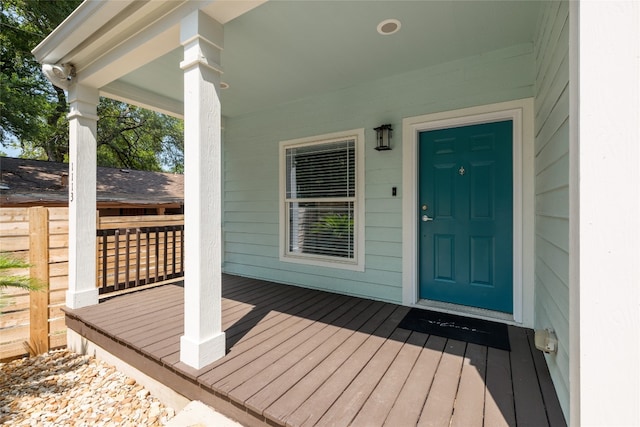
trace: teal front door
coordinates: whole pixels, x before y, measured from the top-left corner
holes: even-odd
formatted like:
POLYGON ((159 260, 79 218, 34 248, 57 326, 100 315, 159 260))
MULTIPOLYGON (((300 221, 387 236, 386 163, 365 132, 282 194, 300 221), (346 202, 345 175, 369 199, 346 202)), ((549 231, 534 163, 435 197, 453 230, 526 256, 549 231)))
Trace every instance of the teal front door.
POLYGON ((419 288, 420 298, 476 307, 508 313, 513 313, 513 202, 512 121, 497 122, 421 132, 419 136, 419 288))

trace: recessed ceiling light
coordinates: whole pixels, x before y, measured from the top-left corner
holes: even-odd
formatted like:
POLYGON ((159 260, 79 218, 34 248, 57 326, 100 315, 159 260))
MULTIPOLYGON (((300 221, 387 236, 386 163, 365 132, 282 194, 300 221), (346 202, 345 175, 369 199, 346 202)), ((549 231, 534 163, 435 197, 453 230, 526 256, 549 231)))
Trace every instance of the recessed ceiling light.
POLYGON ((228 89, 230 85, 225 82, 220 82, 220 88, 223 89, 228 89))
POLYGON ((390 35, 395 33, 399 31, 401 27, 401 22, 396 19, 386 19, 379 23, 377 27, 378 33, 382 35, 390 35))

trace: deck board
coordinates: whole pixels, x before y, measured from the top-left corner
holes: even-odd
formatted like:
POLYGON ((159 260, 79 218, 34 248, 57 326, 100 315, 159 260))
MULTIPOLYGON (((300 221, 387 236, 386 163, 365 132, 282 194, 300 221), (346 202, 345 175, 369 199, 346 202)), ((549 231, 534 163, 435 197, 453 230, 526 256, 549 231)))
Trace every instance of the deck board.
POLYGON ((372 334, 384 331, 383 326, 389 315, 394 311, 394 307, 382 304, 377 311, 362 328, 352 334, 334 351, 315 368, 310 371, 307 375, 279 399, 263 411, 263 415, 277 423, 285 423, 289 416, 301 406, 315 393, 319 386, 326 382, 372 334))
POLYGON ((501 349, 488 348, 487 361, 487 367, 485 391, 485 425, 498 427, 516 425, 510 362, 510 353, 501 349))
MULTIPOLYGON (((370 358, 362 370, 319 421, 319 425, 351 425, 353 419, 360 411, 380 381, 410 335, 410 331, 402 329, 396 329, 390 337, 390 339, 384 341, 378 351, 370 358)), ((376 419, 372 423, 379 424, 380 420, 376 419)))
POLYGON ((417 360, 386 418, 384 425, 391 427, 402 425, 417 425, 419 419, 431 388, 435 374, 440 363, 447 340, 444 338, 432 335, 427 340, 425 345, 421 350, 417 360))
POLYGON ((234 323, 248 315, 250 311, 253 315, 246 318, 249 319, 260 316, 271 309, 277 309, 281 305, 295 301, 297 294, 294 290, 284 286, 283 288, 267 293, 259 289, 253 289, 239 295, 234 295, 232 300, 227 298, 228 307, 222 307, 225 314, 225 318, 229 323, 234 323), (257 306, 263 307, 261 309, 253 310, 257 306))
POLYGON ((280 367, 270 367, 265 370, 264 374, 256 376, 256 381, 262 382, 265 375, 274 378, 260 390, 245 401, 245 405, 250 409, 256 412, 268 407, 282 396, 327 358, 359 328, 367 321, 375 309, 371 301, 361 300, 354 308, 344 320, 348 322, 342 327, 337 326, 334 334, 318 345, 314 350, 303 357, 292 356, 294 364, 283 373, 280 367), (276 372, 280 373, 279 377, 275 377, 276 372))
POLYGON ((138 321, 134 318, 120 321, 116 323, 109 325, 110 332, 126 342, 133 345, 140 345, 141 343, 135 340, 147 336, 147 332, 156 332, 166 328, 166 323, 170 324, 175 322, 185 315, 183 307, 174 305, 164 310, 160 310, 148 313, 145 317, 145 321, 138 321))
POLYGON ((409 309, 402 307, 397 307, 383 324, 371 335, 367 336, 365 340, 346 360, 331 376, 326 382, 318 387, 308 399, 287 418, 286 425, 291 426, 302 426, 315 425, 339 398, 351 383, 387 340, 394 332, 397 326, 409 309))
POLYGON ((279 304, 269 310, 263 309, 252 310, 247 316, 236 323, 228 329, 229 334, 227 346, 228 345, 233 347, 228 350, 237 352, 242 351, 246 348, 251 347, 275 334, 281 329, 297 319, 291 317, 298 315, 305 315, 307 309, 312 308, 318 303, 318 299, 322 296, 313 294, 297 299, 293 298, 284 300, 279 304))
MULTIPOLYGON (((279 377, 289 370, 300 360, 304 360, 315 352, 322 353, 321 346, 325 346, 327 341, 338 332, 343 324, 354 317, 355 313, 351 310, 358 301, 352 299, 348 299, 328 316, 305 330, 302 342, 290 351, 272 355, 275 360, 271 363, 262 359, 257 361, 254 372, 250 372, 250 381, 245 381, 234 389, 230 397, 235 401, 245 404, 247 400, 275 381, 279 377)), ((271 389, 270 393, 275 392, 271 389)))
MULTIPOLYGON (((254 377, 262 372, 266 367, 270 367, 280 363, 281 359, 290 353, 299 352, 310 339, 316 337, 321 336, 325 330, 327 325, 320 321, 310 321, 302 320, 295 325, 294 328, 300 328, 298 332, 292 335, 287 331, 278 336, 285 340, 274 344, 269 351, 260 351, 260 356, 249 363, 243 365, 235 373, 213 384, 213 387, 223 393, 227 393, 231 399, 241 403, 253 394, 248 390, 246 385, 251 388, 254 393, 260 390, 257 388, 258 384, 254 381, 254 377), (239 396, 236 393, 228 394, 233 390, 245 384, 245 393, 239 396), (250 392, 249 396, 245 395, 250 392)), ((321 311, 324 316, 326 311, 327 316, 333 313, 331 305, 337 301, 333 300, 326 303, 321 311)))
POLYGON ((179 342, 180 338, 183 334, 183 324, 181 323, 179 328, 169 334, 165 338, 145 347, 140 348, 143 352, 149 355, 153 355, 154 358, 161 360, 167 356, 179 352, 179 342))
POLYGON ((487 348, 476 344, 468 343, 466 350, 459 385, 456 397, 456 402, 451 422, 451 427, 482 427, 484 414, 486 362, 487 348))
POLYGON ((509 326, 511 352, 401 329, 397 326, 410 308, 386 303, 232 276, 223 275, 222 323, 227 339, 227 355, 199 371, 180 363, 180 343, 184 322, 183 289, 177 285, 167 285, 113 298, 95 306, 66 311, 68 325, 154 378, 171 386, 191 399, 201 400, 249 426, 416 426, 467 426, 566 425, 543 356, 533 345, 533 331, 509 326))
MULTIPOLYGON (((543 353, 539 351, 534 351, 532 355, 533 357, 539 381, 545 408, 550 426, 562 426, 566 424, 564 418, 561 407, 556 394, 543 353)), ((533 331, 527 330, 526 332, 530 348, 535 349, 535 340, 533 331)))
POLYGON ((123 339, 130 344, 145 350, 150 346, 176 335, 176 330, 171 328, 167 328, 164 323, 176 324, 183 325, 182 320, 183 313, 179 312, 162 318, 157 318, 157 323, 150 325, 146 330, 138 330, 129 334, 123 335, 123 339))
POLYGON ((154 297, 153 301, 146 301, 140 292, 128 295, 132 298, 127 298, 122 306, 118 304, 119 300, 113 299, 100 304, 106 308, 99 311, 95 310, 83 310, 83 317, 85 322, 99 324, 103 327, 141 318, 141 314, 145 314, 155 310, 163 310, 171 307, 175 305, 174 296, 168 293, 158 295, 157 299, 154 297))
POLYGON ((509 327, 509 336, 512 348, 511 366, 514 395, 516 422, 521 425, 528 425, 535 426, 548 424, 543 401, 540 391, 539 386, 535 389, 531 387, 531 383, 538 385, 537 375, 526 334, 519 333, 514 327, 509 327))
POLYGON ((382 378, 378 383, 375 389, 369 397, 364 403, 357 416, 351 423, 352 427, 360 426, 365 427, 370 426, 385 420, 389 414, 414 366, 429 336, 418 332, 412 332, 382 378))
POLYGON ((222 384, 222 379, 246 366, 272 349, 287 342, 289 338, 309 326, 309 319, 304 317, 314 315, 319 310, 318 306, 324 306, 335 299, 336 295, 323 295, 319 294, 305 305, 303 310, 297 313, 284 315, 285 319, 271 328, 240 343, 236 352, 230 352, 228 356, 213 364, 214 369, 200 377, 199 380, 211 387, 215 383, 222 384))
POLYGON ((440 426, 449 425, 453 412, 454 405, 464 358, 464 354, 467 343, 455 340, 448 340, 444 350, 423 409, 422 413, 418 422, 418 426, 440 426))

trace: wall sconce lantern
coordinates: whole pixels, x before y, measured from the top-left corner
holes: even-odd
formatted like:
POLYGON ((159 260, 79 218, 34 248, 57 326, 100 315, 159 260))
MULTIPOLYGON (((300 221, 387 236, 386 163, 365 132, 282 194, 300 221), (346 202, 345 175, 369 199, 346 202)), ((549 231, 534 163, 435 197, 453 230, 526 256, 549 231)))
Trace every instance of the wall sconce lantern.
POLYGON ((377 143, 375 149, 379 151, 391 150, 390 143, 391 138, 392 134, 392 126, 389 124, 385 124, 373 129, 376 131, 376 139, 377 143))

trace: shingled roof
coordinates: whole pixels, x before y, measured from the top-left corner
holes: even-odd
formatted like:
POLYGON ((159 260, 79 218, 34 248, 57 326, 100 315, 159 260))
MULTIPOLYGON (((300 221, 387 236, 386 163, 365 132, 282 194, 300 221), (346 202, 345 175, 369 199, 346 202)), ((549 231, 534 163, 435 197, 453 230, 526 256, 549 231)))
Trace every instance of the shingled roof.
MULTIPOLYGON (((63 163, 0 157, 0 206, 56 205, 66 205, 69 197, 68 182, 69 164, 63 163)), ((184 187, 183 175, 178 174, 97 167, 97 204, 148 205, 183 205, 184 187)))

